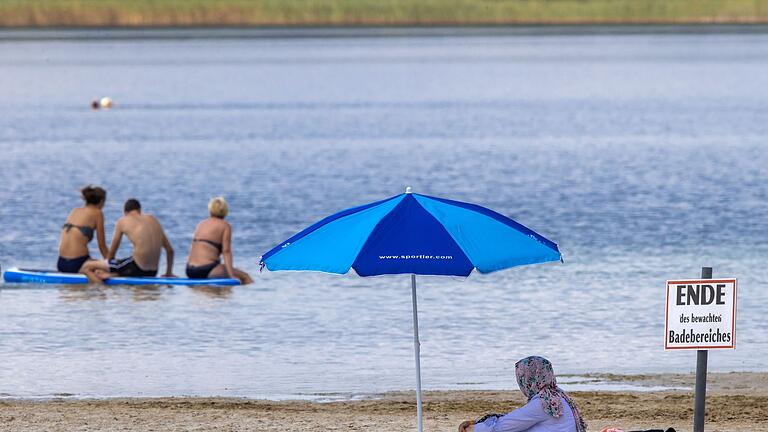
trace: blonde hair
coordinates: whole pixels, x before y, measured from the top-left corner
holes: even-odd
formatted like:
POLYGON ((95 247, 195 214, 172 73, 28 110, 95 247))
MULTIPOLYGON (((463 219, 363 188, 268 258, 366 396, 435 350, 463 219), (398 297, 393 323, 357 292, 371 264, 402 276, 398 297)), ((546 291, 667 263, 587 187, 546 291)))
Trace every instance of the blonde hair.
POLYGON ((223 219, 227 216, 228 212, 228 205, 224 197, 219 196, 213 198, 209 201, 208 208, 211 216, 223 219))

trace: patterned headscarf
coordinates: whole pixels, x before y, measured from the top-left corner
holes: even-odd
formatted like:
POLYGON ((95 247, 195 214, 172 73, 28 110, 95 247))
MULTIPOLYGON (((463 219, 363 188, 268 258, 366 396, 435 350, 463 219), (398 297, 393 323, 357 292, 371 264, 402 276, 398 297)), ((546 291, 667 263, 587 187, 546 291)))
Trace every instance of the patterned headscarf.
POLYGON ((552 365, 546 358, 535 356, 531 356, 518 361, 515 366, 515 370, 519 388, 529 401, 538 395, 545 411, 555 418, 559 418, 563 413, 561 397, 565 399, 572 410, 576 425, 577 432, 585 432, 587 427, 572 399, 561 389, 557 385, 552 365))

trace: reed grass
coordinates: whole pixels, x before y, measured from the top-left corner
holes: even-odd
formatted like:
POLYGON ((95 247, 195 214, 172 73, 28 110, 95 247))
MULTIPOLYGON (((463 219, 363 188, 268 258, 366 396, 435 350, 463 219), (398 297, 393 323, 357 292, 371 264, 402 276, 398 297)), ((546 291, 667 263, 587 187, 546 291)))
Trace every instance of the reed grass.
POLYGON ((22 27, 197 26, 402 26, 544 24, 625 24, 760 23, 768 23, 768 0, 290 0, 0 0, 0 27, 22 27))

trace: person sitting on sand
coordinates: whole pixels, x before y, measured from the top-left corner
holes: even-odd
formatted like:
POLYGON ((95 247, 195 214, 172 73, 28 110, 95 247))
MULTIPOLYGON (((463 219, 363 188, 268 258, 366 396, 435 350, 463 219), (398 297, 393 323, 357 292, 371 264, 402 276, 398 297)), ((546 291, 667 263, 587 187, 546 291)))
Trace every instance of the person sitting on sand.
POLYGON ((122 276, 151 277, 156 276, 162 248, 166 250, 167 270, 163 277, 174 277, 172 272, 174 251, 159 222, 154 216, 142 213, 139 201, 135 199, 128 199, 124 206, 124 215, 117 221, 107 261, 89 261, 83 268, 84 272, 91 282, 100 282, 109 277, 122 276), (124 234, 133 243, 133 255, 122 259, 114 259, 124 234))
POLYGON ((459 427, 459 432, 520 432, 524 431, 535 432, 585 432, 587 427, 571 397, 558 387, 551 363, 546 358, 531 356, 518 361, 515 366, 516 377, 520 389, 528 401, 526 405, 505 415, 492 414, 484 417, 477 421, 464 421, 459 427))
POLYGON ((96 233, 99 250, 103 258, 107 259, 108 251, 106 245, 104 229, 104 218, 102 210, 106 199, 106 191, 100 187, 89 186, 83 188, 80 192, 86 205, 74 209, 70 212, 62 228, 60 239, 57 267, 59 272, 68 273, 80 273, 83 265, 88 261, 92 260, 89 253, 88 244, 96 233))
POLYGON ((234 267, 231 246, 232 229, 229 223, 224 220, 228 213, 228 205, 223 197, 217 197, 210 200, 208 205, 209 217, 198 224, 194 232, 186 269, 187 276, 192 279, 221 278, 227 277, 239 279, 242 284, 248 284, 252 282, 251 277, 245 272, 234 267), (222 265, 219 257, 223 257, 224 262, 222 265))

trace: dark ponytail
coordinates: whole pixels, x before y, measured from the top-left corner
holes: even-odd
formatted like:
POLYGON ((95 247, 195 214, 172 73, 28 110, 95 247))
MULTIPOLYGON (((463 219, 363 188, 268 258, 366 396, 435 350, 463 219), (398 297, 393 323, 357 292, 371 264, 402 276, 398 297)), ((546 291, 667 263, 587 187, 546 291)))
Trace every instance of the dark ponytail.
POLYGON ((103 188, 96 186, 88 185, 81 190, 82 197, 87 204, 98 205, 105 201, 106 197, 106 192, 103 188))

